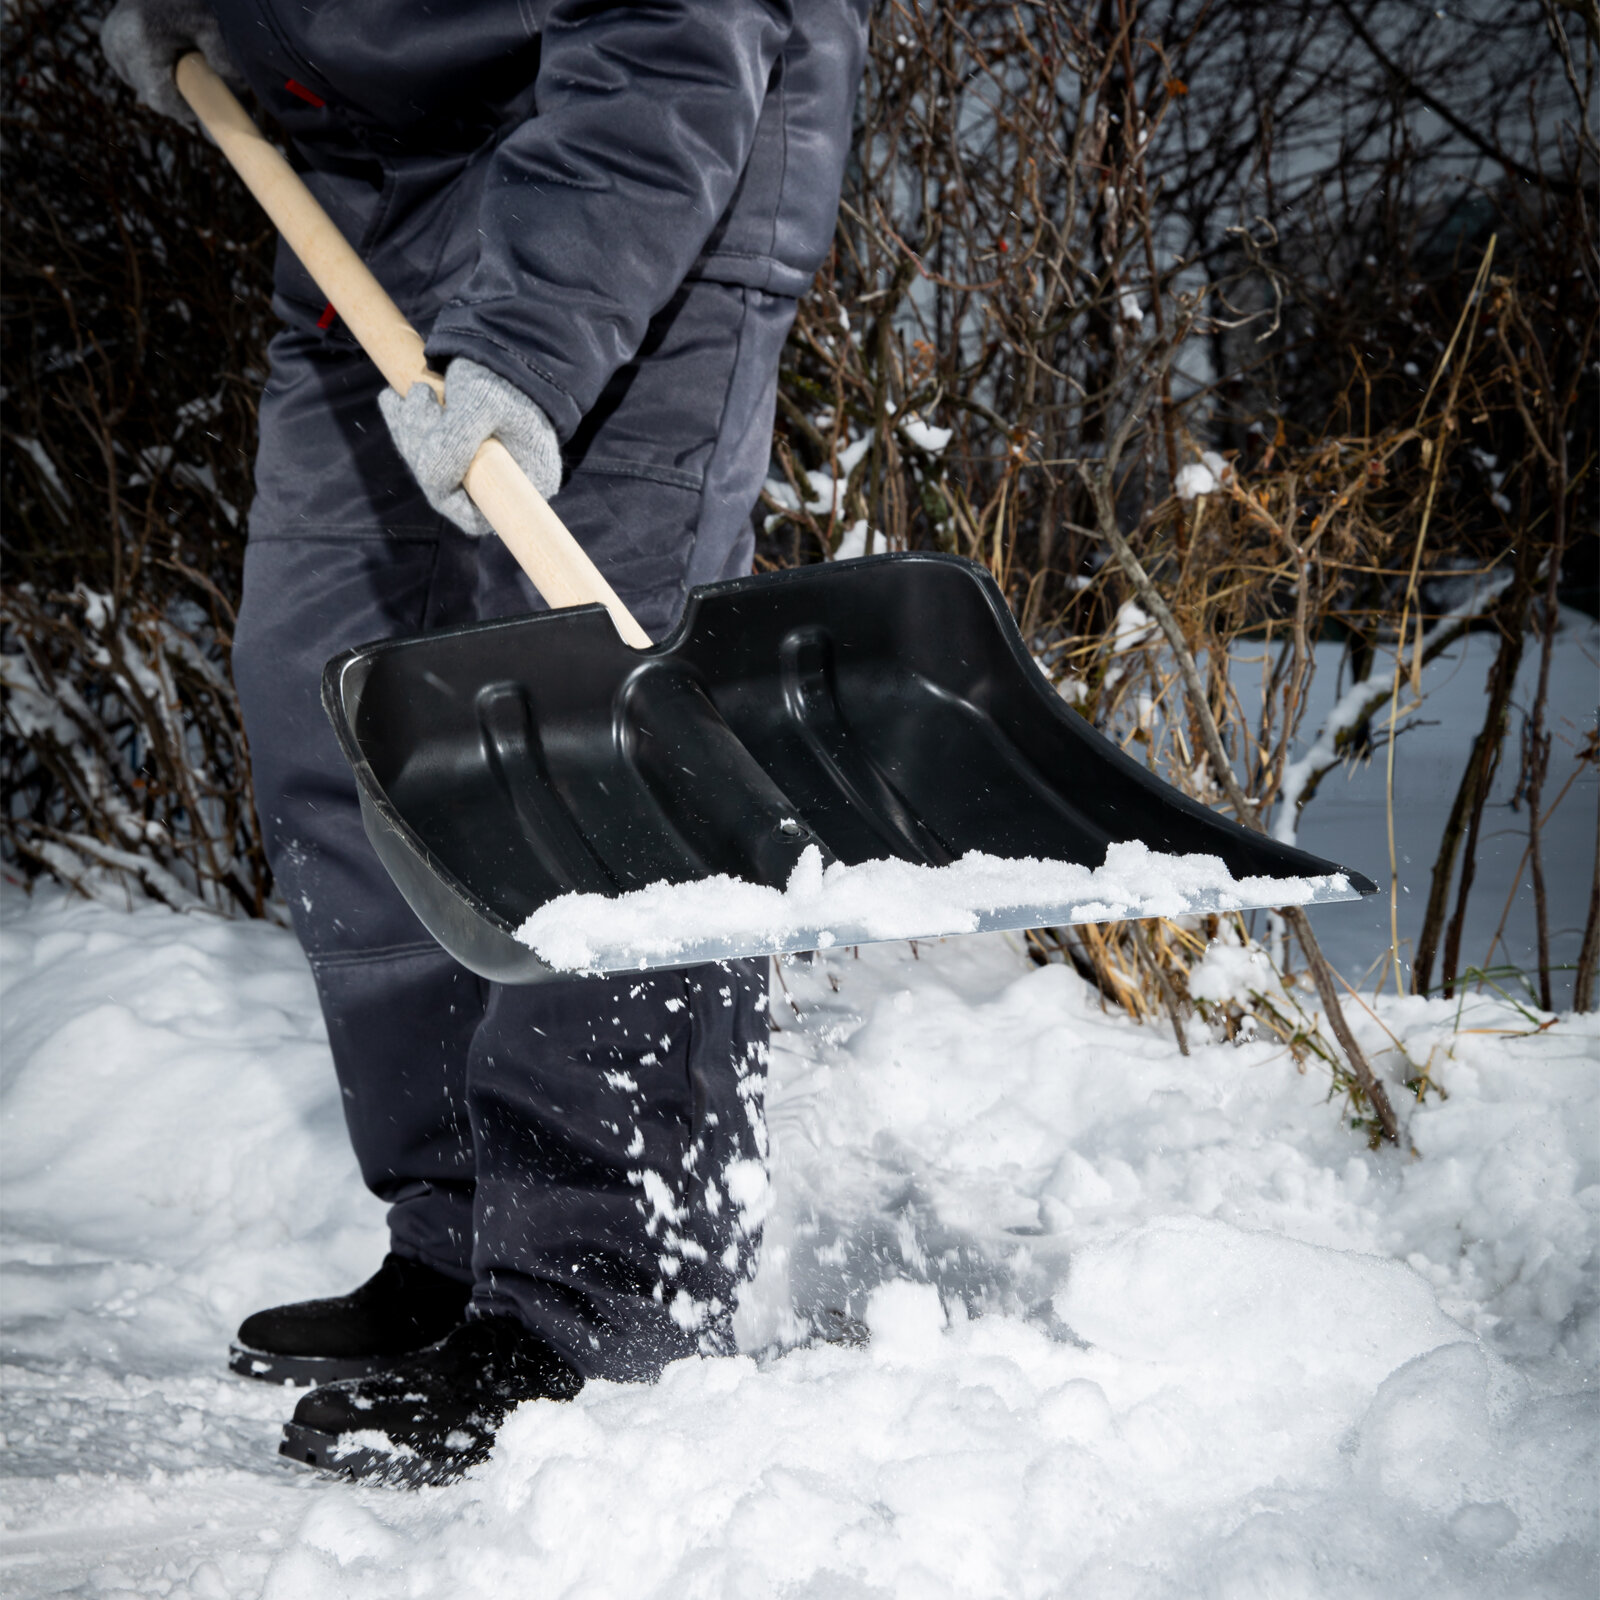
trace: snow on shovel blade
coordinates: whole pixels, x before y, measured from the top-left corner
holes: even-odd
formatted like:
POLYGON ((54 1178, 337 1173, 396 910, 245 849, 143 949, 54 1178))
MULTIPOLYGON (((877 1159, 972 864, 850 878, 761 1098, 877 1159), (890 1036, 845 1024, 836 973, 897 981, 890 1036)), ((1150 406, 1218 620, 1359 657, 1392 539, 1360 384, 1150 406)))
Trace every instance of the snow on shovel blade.
POLYGON ((515 936, 551 966, 565 971, 614 972, 900 939, 1317 903, 1360 898, 1359 880, 1341 871, 1296 878, 1256 876, 1237 880, 1216 855, 1177 856, 1154 851, 1136 841, 1109 845, 1103 867, 1090 868, 1059 860, 1007 859, 973 852, 944 867, 927 867, 895 859, 825 866, 815 845, 802 858, 784 891, 719 875, 682 884, 661 884, 615 897, 573 893, 548 902, 528 918, 515 936))
POLYGON ((956 556, 895 554, 746 578, 695 590, 674 635, 646 652, 624 645, 601 607, 572 608, 362 647, 328 663, 323 699, 356 777, 366 830, 391 876, 432 935, 465 966, 496 981, 532 982, 575 971, 616 972, 890 939, 1351 899, 1374 891, 1368 879, 1243 828, 1166 786, 1066 708, 1029 656, 996 585, 983 569, 956 556))

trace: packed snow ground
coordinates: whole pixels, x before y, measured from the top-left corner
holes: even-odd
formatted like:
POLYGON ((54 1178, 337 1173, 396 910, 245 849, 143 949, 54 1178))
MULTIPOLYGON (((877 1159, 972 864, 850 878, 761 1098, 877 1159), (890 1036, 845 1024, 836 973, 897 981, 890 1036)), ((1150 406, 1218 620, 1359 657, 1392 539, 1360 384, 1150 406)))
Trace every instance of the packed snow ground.
MULTIPOLYGON (((1385 1001, 1356 1025, 1392 1080, 1424 1067, 1442 1091, 1408 1113, 1416 1154, 1370 1152, 1327 1102, 1327 1081, 1267 1043, 1213 1044, 1196 1025, 1184 1060, 1168 1032, 1113 1017, 1068 969, 1034 969, 1005 935, 848 949, 781 969, 770 1105, 774 1153, 767 1250, 740 1322, 746 1357, 679 1364, 657 1388, 593 1385, 571 1405, 527 1405, 507 1424, 493 1461, 457 1486, 412 1493, 331 1484, 280 1466, 272 1451, 293 1395, 228 1376, 222 1358, 237 1320, 260 1304, 353 1286, 382 1255, 381 1211, 354 1174, 309 977, 287 932, 143 906, 133 912, 3 890, 4 1470, 0 1587, 6 1594, 422 1600, 947 1597, 1592 1595, 1600 1568, 1596 1403, 1600 1377, 1600 1018, 1530 1016, 1494 999, 1385 1001)), ((1217 986, 1244 964, 1235 950, 1217 955, 1217 986)))

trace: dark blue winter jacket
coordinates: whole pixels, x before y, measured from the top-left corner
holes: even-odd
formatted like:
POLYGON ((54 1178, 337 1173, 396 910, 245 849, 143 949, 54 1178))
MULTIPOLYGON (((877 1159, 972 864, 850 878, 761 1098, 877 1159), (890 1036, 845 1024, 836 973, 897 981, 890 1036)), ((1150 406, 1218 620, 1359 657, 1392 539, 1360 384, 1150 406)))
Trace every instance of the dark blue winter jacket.
MULTIPOLYGON (((424 329, 435 366, 461 354, 495 370, 538 400, 565 438, 595 402, 607 378, 636 353, 650 320, 686 278, 701 277, 798 297, 829 247, 865 44, 868 0, 656 0, 635 4, 545 0, 212 0, 237 63, 288 134, 307 180, 401 306, 424 329)), ((315 322, 324 303, 297 261, 279 253, 279 310, 294 322, 315 322)))

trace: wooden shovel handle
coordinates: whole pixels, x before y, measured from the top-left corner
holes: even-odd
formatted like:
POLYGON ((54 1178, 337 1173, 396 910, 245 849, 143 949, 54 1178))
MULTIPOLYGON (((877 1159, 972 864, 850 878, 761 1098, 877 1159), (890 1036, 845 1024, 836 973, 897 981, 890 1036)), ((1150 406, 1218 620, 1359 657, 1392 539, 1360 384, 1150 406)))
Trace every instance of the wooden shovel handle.
MULTIPOLYGON (((423 341, 282 155, 264 138, 247 112, 197 51, 181 58, 175 76, 180 92, 389 385, 403 396, 417 382, 427 383, 443 401, 443 378, 427 366, 423 341)), ((548 604, 555 608, 591 603, 604 604, 623 640, 639 649, 652 643, 576 540, 497 438, 482 444, 463 478, 467 492, 548 604)))

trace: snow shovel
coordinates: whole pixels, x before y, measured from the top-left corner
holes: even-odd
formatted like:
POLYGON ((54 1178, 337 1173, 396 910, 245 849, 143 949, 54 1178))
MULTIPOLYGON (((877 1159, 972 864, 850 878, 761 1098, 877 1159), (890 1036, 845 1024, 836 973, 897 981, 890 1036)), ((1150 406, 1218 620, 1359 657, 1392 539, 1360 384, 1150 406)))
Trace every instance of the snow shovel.
MULTIPOLYGON (((355 776, 366 831, 383 864, 430 933, 461 963, 489 979, 523 984, 580 971, 611 973, 909 937, 1354 899, 1375 889, 1366 878, 1234 824, 1164 784, 1067 709, 1030 656, 994 580, 977 564, 947 555, 898 553, 700 586, 669 638, 654 645, 502 446, 491 438, 471 464, 464 485, 553 611, 360 647, 332 660, 324 673, 323 700, 355 776)), ((443 388, 424 362, 423 343, 291 169, 197 54, 179 63, 178 87, 387 381, 402 394, 418 380, 443 388)))

